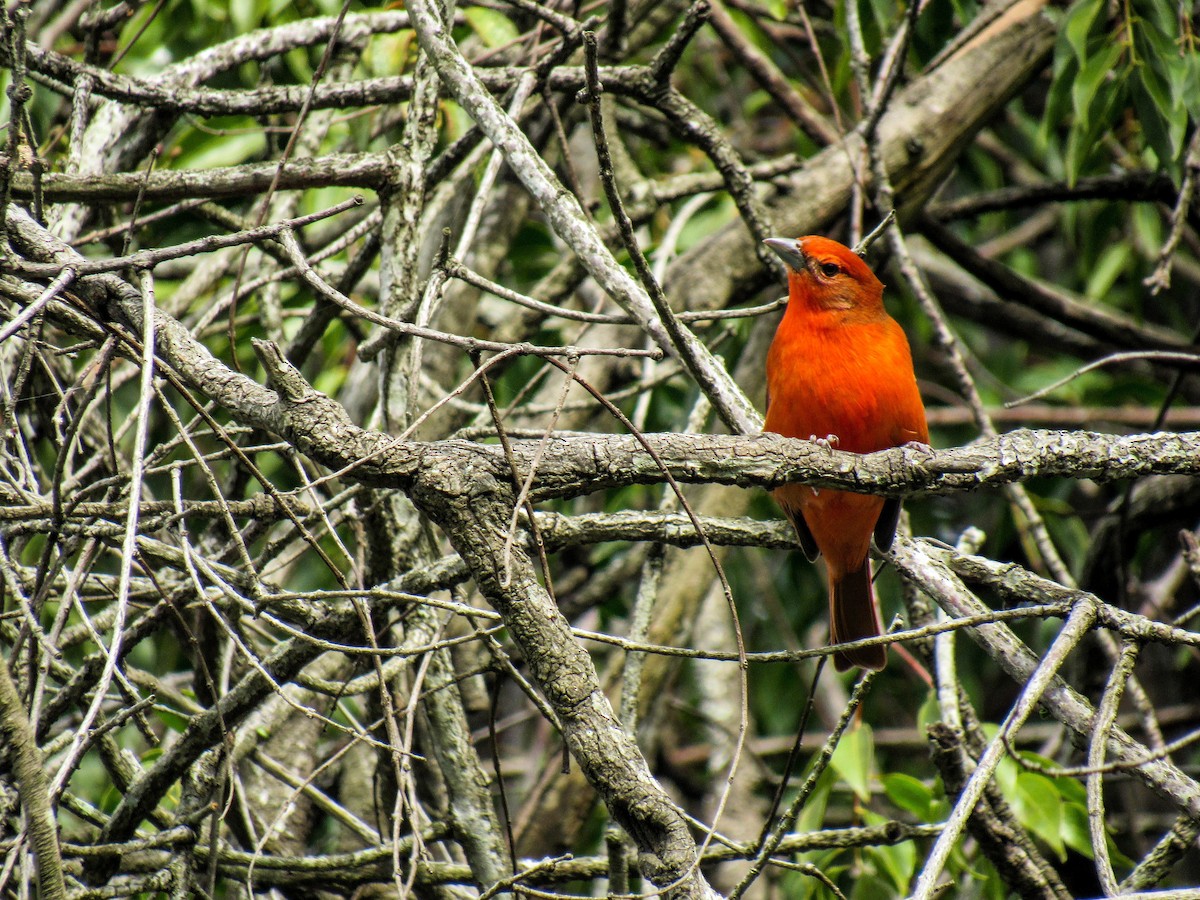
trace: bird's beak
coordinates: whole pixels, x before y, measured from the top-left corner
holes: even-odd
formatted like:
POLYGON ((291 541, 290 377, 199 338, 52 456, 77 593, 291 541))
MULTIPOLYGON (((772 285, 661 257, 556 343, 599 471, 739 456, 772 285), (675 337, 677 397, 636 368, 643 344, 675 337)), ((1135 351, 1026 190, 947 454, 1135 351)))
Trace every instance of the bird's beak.
POLYGON ((766 238, 763 242, 774 252, 790 267, 796 271, 803 271, 806 267, 806 258, 794 238, 766 238))

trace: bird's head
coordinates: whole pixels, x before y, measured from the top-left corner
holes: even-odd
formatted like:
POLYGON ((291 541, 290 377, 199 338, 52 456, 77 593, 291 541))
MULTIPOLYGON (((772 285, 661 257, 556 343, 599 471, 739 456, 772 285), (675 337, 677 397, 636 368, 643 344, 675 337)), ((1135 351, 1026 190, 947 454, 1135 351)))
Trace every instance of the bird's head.
POLYGON ((863 260, 849 248, 838 242, 821 236, 811 235, 798 238, 768 238, 763 242, 788 265, 790 294, 793 301, 798 300, 817 309, 869 310, 882 307, 883 285, 863 260))

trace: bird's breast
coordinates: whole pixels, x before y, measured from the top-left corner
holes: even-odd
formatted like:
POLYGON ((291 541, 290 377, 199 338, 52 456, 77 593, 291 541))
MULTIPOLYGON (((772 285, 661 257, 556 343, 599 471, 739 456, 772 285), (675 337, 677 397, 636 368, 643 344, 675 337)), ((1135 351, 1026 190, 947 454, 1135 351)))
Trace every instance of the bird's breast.
POLYGON ((785 318, 767 355, 767 376, 769 403, 764 430, 798 438, 837 436, 837 449, 865 453, 924 438, 925 431, 923 410, 913 374, 911 355, 902 329, 891 319, 821 328, 785 318))

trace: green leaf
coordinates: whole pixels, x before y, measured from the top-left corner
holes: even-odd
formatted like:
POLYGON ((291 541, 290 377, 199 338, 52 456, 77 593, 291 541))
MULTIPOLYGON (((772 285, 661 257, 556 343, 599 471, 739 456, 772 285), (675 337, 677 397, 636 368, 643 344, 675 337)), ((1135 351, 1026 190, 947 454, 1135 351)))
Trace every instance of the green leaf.
POLYGON ((175 712, 169 709, 163 708, 158 710, 158 720, 168 728, 173 731, 182 733, 190 722, 190 718, 175 712))
POLYGON ((1200 97, 1196 96, 1194 89, 1198 72, 1200 72, 1200 57, 1195 53, 1185 55, 1174 55, 1161 60, 1164 75, 1168 83, 1170 102, 1169 110, 1172 116, 1182 116, 1186 122, 1187 115, 1195 117, 1200 113, 1200 97))
POLYGON ((1132 254, 1132 247, 1127 243, 1123 242, 1110 245, 1102 252, 1098 261, 1092 268, 1086 284, 1085 293, 1089 298, 1100 300, 1106 296, 1119 275, 1127 268, 1132 254))
POLYGON ((1065 858, 1065 847, 1063 841, 1063 803, 1053 780, 1040 774, 1031 772, 1020 772, 1017 778, 1016 804, 1023 824, 1050 847, 1060 860, 1065 858))
POLYGON ((785 21, 789 10, 789 5, 788 0, 767 0, 766 6, 769 14, 777 21, 785 21))
MULTIPOLYGON (((1012 797, 1016 792, 1017 780, 1020 770, 1016 762, 1006 755, 998 764, 995 772, 994 779, 1002 794, 1006 797, 1012 797)), ((983 730, 989 741, 994 740, 998 729, 993 723, 983 723, 983 730)))
POLYGON ((1182 73, 1178 94, 1179 101, 1187 110, 1193 118, 1200 118, 1200 54, 1194 53, 1189 53, 1180 58, 1178 67, 1182 73))
POLYGON ((849 895, 850 900, 886 900, 898 896, 888 883, 877 875, 869 872, 863 872, 856 877, 849 895))
POLYGON ((797 819, 796 830, 800 832, 815 831, 821 828, 832 790, 834 775, 828 768, 818 779, 816 786, 808 798, 797 819))
POLYGON ((1159 0, 1131 0, 1130 4, 1132 16, 1139 25, 1144 22, 1152 25, 1161 32, 1173 32, 1177 30, 1176 12, 1172 6, 1159 0))
POLYGON ((874 746, 872 728, 868 725, 862 724, 847 731, 838 744, 831 759, 831 767, 853 790, 858 798, 864 803, 870 800, 870 781, 874 767, 874 746))
POLYGON ((1138 66, 1139 82, 1158 109, 1160 115, 1169 115, 1171 111, 1171 86, 1166 73, 1166 68, 1147 61, 1145 65, 1138 66))
POLYGON ((1122 52, 1122 46, 1114 45, 1106 48, 1083 64, 1071 87, 1072 104, 1076 119, 1076 127, 1087 129, 1092 121, 1091 114, 1094 100, 1103 88, 1108 89, 1114 82, 1112 71, 1122 52))
POLYGON ((313 73, 312 63, 306 48, 295 48, 284 55, 288 69, 296 79, 297 83, 306 83, 310 81, 313 73))
POLYGON ((1162 28, 1154 15, 1146 16, 1138 15, 1134 20, 1130 29, 1136 57, 1138 61, 1152 67, 1161 65, 1163 60, 1179 55, 1179 50, 1172 32, 1177 33, 1177 27, 1172 20, 1166 30, 1162 28))
POLYGON ((922 822, 929 822, 933 795, 932 789, 923 782, 905 773, 891 773, 883 776, 882 781, 886 795, 897 807, 911 813, 922 822))
POLYGON ((1117 70, 1116 77, 1103 81, 1103 88, 1096 93, 1089 108, 1086 122, 1078 123, 1072 128, 1068 141, 1064 168, 1068 183, 1073 185, 1078 177, 1087 169, 1087 165, 1100 154, 1102 148, 1101 135, 1111 129, 1113 120, 1121 114, 1128 97, 1128 85, 1127 70, 1117 70))
POLYGON ((235 133, 226 134, 220 141, 201 137, 194 142, 189 141, 187 146, 181 146, 181 151, 174 161, 174 165, 180 168, 203 169, 238 165, 256 157, 266 150, 266 140, 261 132, 253 131, 239 134, 235 133))
POLYGON ((690 217, 679 235, 678 250, 682 252, 708 237, 719 228, 737 216, 736 205, 727 193, 723 192, 715 195, 690 217))
MULTIPOLYGON (((886 873, 901 896, 907 893, 917 862, 916 848, 913 841, 904 841, 899 844, 874 846, 865 850, 864 855, 877 861, 877 868, 886 873)), ((887 823, 887 817, 864 811, 864 823, 869 826, 878 826, 887 823)), ((890 895, 889 891, 864 896, 880 897, 890 895)))
POLYGON ((1072 87, 1079 70, 1078 60, 1072 56, 1059 53, 1055 57, 1050 88, 1047 95, 1044 112, 1039 127, 1039 141, 1043 144, 1048 144, 1052 130, 1058 128, 1062 120, 1066 118, 1072 94, 1072 87))
POLYGON ((1063 25, 1062 32, 1067 42, 1072 49, 1075 57, 1082 66, 1086 62, 1088 38, 1094 22, 1098 13, 1103 7, 1103 0, 1081 0, 1069 10, 1065 21, 1063 25))
MULTIPOLYGON (((1094 859, 1094 850, 1091 840, 1086 805, 1082 802, 1068 802, 1063 805, 1062 835, 1065 845, 1089 859, 1094 859)), ((1135 864, 1123 853, 1113 840, 1109 823, 1105 823, 1105 838, 1111 863, 1118 868, 1131 867, 1135 864)), ((1055 779, 1061 785, 1070 779, 1055 779)))
POLYGON ((917 728, 923 735, 930 724, 941 721, 942 716, 936 691, 930 689, 917 714, 917 728))
POLYGON ((474 124, 468 113, 452 99, 441 100, 441 111, 444 118, 447 140, 455 140, 467 132, 474 124))
POLYGON ((1178 42, 1178 27, 1172 15, 1156 9, 1157 4, 1142 4, 1144 15, 1138 15, 1131 30, 1135 58, 1138 62, 1131 88, 1133 101, 1147 141, 1158 157, 1161 165, 1174 169, 1181 155, 1188 119, 1188 104, 1183 92, 1192 53, 1181 54, 1178 42))
POLYGON ((1094 854, 1089 831, 1089 826, 1086 807, 1073 803, 1064 804, 1062 822, 1062 835, 1065 845, 1089 859, 1094 859, 1094 854))
POLYGON ((246 33, 259 27, 270 10, 270 4, 264 0, 254 0, 254 2, 242 2, 232 4, 230 9, 233 25, 238 33, 246 33))
POLYGON ((1162 218, 1153 204, 1140 204, 1130 204, 1131 219, 1136 240, 1136 244, 1141 248, 1152 248, 1151 253, 1157 252, 1164 239, 1162 218))
POLYGON ((464 11, 464 16, 472 30, 476 33, 487 47, 492 48, 506 45, 519 38, 519 33, 515 25, 503 14, 494 10, 477 6, 469 6, 464 11))
POLYGON ((1165 116, 1163 109, 1155 100, 1146 81, 1140 80, 1131 85, 1131 100, 1147 147, 1154 152, 1157 162, 1156 168, 1174 170, 1181 148, 1172 138, 1170 125, 1165 116))

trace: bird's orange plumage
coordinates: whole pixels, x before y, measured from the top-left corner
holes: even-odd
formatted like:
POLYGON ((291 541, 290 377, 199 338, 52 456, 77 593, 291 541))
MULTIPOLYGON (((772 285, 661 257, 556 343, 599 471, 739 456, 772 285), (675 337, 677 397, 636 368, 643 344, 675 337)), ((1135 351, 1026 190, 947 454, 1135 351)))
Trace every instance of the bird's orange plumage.
MULTIPOLYGON (((789 265, 789 302, 768 353, 766 367, 768 402, 764 431, 802 439, 836 437, 836 448, 860 454, 914 442, 929 442, 925 413, 915 379, 910 349, 903 331, 882 306, 883 285, 861 258, 840 243, 817 235, 795 239, 771 239, 767 242, 789 265)), ((824 555, 828 567, 830 598, 830 640, 835 644, 877 636, 881 631, 871 586, 869 547, 873 534, 881 547, 890 546, 899 510, 898 500, 787 484, 772 493, 794 525, 809 558, 824 555)), ((884 667, 887 651, 881 646, 834 654, 839 671, 854 665, 876 669, 884 667)))

